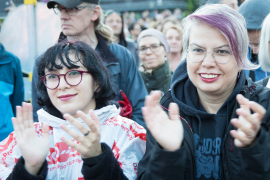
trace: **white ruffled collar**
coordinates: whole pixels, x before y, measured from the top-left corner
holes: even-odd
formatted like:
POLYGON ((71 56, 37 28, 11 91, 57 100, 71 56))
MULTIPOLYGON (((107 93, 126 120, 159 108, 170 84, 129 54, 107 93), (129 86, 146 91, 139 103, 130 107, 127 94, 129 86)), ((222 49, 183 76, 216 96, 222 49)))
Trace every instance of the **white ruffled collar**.
MULTIPOLYGON (((64 120, 56 117, 50 114, 43 109, 41 109, 37 111, 39 122, 43 123, 47 123, 50 126, 54 128, 59 128, 60 124, 64 123, 65 125, 69 126, 73 126, 72 124, 67 121, 64 120)), ((99 117, 100 123, 101 124, 107 120, 107 119, 118 116, 120 112, 120 110, 115 107, 117 106, 113 105, 109 105, 97 110, 94 110, 94 113, 99 117)), ((85 127, 88 127, 88 125, 80 118, 75 119, 82 123, 85 127)), ((88 115, 89 117, 89 114, 88 115)))

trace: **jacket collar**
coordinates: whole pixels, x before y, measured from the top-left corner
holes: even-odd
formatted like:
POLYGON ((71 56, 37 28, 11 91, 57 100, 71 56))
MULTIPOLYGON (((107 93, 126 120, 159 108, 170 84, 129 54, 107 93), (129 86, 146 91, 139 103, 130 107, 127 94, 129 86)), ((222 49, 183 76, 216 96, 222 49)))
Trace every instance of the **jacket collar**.
POLYGON ((9 58, 7 58, 6 53, 6 51, 3 45, 0 43, 0 65, 3 64, 10 63, 11 61, 11 59, 9 58))
MULTIPOLYGON (((169 81, 169 82, 171 81, 171 77, 172 73, 171 73, 168 61, 167 60, 163 63, 165 64, 160 65, 160 66, 153 70, 151 74, 144 71, 140 71, 141 75, 142 75, 143 79, 149 79, 149 83, 151 83, 151 87, 157 89, 167 82, 169 81)), ((143 65, 141 69, 145 69, 143 65)))
MULTIPOLYGON (((105 62, 107 64, 115 63, 119 63, 119 59, 115 57, 115 56, 112 52, 109 47, 110 45, 100 34, 96 32, 96 35, 98 40, 98 44, 95 50, 97 50, 99 53, 104 63, 105 62)), ((60 42, 64 40, 67 40, 67 37, 61 32, 59 37, 58 42, 60 42)))

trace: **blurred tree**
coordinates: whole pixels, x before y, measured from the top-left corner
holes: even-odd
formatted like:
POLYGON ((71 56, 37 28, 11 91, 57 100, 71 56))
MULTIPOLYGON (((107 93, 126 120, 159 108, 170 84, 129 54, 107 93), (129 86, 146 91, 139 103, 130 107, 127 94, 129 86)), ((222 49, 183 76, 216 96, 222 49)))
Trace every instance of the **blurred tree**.
POLYGON ((199 3, 198 0, 185 0, 187 3, 187 7, 185 11, 183 13, 183 17, 185 17, 193 12, 199 7, 199 3))

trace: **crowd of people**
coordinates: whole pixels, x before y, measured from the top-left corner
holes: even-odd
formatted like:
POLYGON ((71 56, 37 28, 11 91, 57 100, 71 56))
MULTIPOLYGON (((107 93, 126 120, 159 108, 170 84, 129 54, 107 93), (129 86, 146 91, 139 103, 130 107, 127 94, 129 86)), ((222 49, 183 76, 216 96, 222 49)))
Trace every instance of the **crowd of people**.
POLYGON ((19 58, 5 50, 4 46, 0 43, 0 100, 1 104, 0 139, 0 178, 9 180, 26 179, 32 180, 53 179, 139 180, 160 179, 164 180, 185 179, 211 180, 218 179, 270 179, 270 44, 270 0, 210 0, 193 12, 185 17, 180 9, 149 12, 144 10, 140 18, 133 12, 119 12, 113 9, 103 12, 99 0, 50 0, 46 5, 60 17, 62 30, 59 34, 58 42, 37 58, 33 69, 32 92, 32 103, 24 102, 24 88, 19 58))

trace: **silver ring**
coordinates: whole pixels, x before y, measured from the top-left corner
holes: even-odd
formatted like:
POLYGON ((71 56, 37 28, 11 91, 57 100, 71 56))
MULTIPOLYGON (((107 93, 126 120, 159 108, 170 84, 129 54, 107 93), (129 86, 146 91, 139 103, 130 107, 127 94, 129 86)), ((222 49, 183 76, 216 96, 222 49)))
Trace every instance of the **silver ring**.
POLYGON ((90 133, 89 129, 88 132, 83 135, 86 136, 90 133))
POLYGON ((246 137, 251 138, 254 136, 250 135, 246 137))

